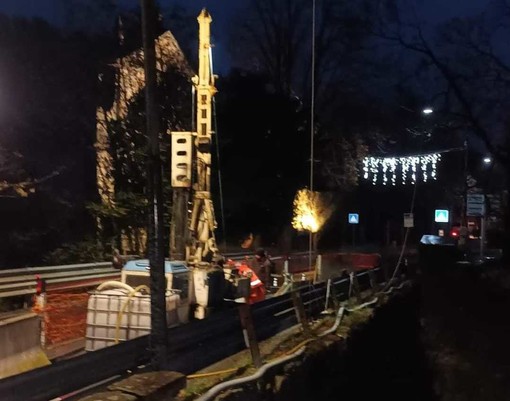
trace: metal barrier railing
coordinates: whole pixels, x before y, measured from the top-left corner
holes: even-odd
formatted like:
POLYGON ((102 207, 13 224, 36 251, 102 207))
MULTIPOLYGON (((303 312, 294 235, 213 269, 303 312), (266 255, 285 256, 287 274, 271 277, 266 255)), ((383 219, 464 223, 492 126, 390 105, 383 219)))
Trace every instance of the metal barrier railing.
MULTIPOLYGON (((0 270, 0 298, 31 295, 36 293, 37 277, 44 280, 49 290, 54 289, 61 289, 87 287, 97 285, 104 281, 118 279, 120 276, 120 271, 112 266, 112 262, 98 262, 94 263, 34 267, 0 270)), ((241 260, 246 257, 246 253, 229 253, 224 256, 237 260, 241 260)), ((278 263, 282 263, 286 257, 282 256, 277 256, 271 258, 278 263)), ((298 258, 308 253, 303 252, 290 254, 291 258, 298 258)))
POLYGON ((18 296, 35 294, 37 290, 37 278, 45 280, 46 284, 49 289, 57 288, 60 289, 78 287, 82 285, 91 286, 106 280, 120 277, 120 271, 113 268, 111 262, 93 263, 57 266, 33 267, 4 270, 0 270, 0 298, 4 298, 18 296))
MULTIPOLYGON (((49 366, 15 376, 0 380, 0 392, 3 401, 25 400, 30 401, 46 401, 103 381, 113 376, 125 375, 130 370, 135 370, 138 366, 147 364, 150 357, 148 335, 59 362, 49 366)), ((246 347, 239 319, 237 308, 229 308, 207 318, 170 329, 169 332, 168 369, 190 374, 242 350, 246 347)), ((254 304, 251 308, 257 336, 259 340, 267 339, 297 323, 295 309, 290 293, 254 304)), ((306 285, 298 289, 307 313, 309 317, 319 316, 329 293, 325 282, 313 285, 306 285)), ((350 283, 348 279, 331 280, 331 293, 336 301, 346 301, 349 296, 350 283)), ((371 285, 366 272, 357 272, 360 290, 369 289, 371 285)), ((378 277, 377 282, 384 281, 378 269, 372 269, 378 277)))

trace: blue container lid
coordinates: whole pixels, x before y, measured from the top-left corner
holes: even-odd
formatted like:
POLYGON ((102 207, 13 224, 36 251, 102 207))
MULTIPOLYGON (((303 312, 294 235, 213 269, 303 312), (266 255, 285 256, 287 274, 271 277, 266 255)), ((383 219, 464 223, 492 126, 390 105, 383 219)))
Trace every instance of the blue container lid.
MULTIPOLYGON (((138 259, 136 260, 130 260, 124 265, 123 270, 128 271, 145 272, 149 271, 149 259, 138 259)), ((188 272, 189 270, 183 261, 173 261, 165 260, 165 273, 171 273, 175 274, 176 273, 188 272)))

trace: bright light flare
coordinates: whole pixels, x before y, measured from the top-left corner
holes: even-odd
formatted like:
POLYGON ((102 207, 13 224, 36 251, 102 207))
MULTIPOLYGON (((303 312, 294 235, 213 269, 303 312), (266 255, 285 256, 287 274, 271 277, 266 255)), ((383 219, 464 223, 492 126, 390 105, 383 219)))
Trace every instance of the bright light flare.
POLYGON ((428 114, 432 114, 433 113, 433 109, 429 107, 425 108, 422 110, 423 114, 428 115, 428 114))
POLYGON ((314 233, 318 232, 331 215, 333 211, 333 207, 328 196, 318 192, 312 192, 306 189, 302 189, 297 192, 293 203, 294 205, 294 215, 292 223, 293 228, 299 231, 308 231, 314 233))

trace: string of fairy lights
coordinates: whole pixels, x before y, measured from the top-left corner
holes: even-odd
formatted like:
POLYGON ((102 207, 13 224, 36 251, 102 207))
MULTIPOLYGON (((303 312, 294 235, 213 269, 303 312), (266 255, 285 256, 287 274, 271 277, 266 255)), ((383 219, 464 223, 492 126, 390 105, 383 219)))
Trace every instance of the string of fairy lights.
POLYGON ((441 160, 441 153, 432 153, 418 156, 396 157, 366 157, 363 161, 363 179, 371 181, 374 186, 379 184, 396 186, 398 184, 406 185, 407 184, 416 184, 417 181, 425 182, 437 179, 437 169, 438 165, 441 160))

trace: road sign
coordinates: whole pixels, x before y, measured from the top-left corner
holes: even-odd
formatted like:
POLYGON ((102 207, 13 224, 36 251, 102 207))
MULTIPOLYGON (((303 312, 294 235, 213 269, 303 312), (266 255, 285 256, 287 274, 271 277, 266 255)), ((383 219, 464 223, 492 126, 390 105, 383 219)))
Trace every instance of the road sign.
POLYGON ((467 216, 485 216, 485 195, 481 194, 471 194, 467 196, 467 206, 466 210, 467 216))
POLYGON ((355 213, 350 213, 348 216, 348 220, 349 224, 359 224, 359 214, 355 213))
POLYGON ((435 222, 442 223, 448 223, 449 221, 449 211, 447 210, 443 210, 439 209, 438 211, 436 208, 435 213, 435 222))
POLYGON ((413 228, 414 226, 414 217, 413 213, 404 213, 404 227, 407 228, 413 228))

